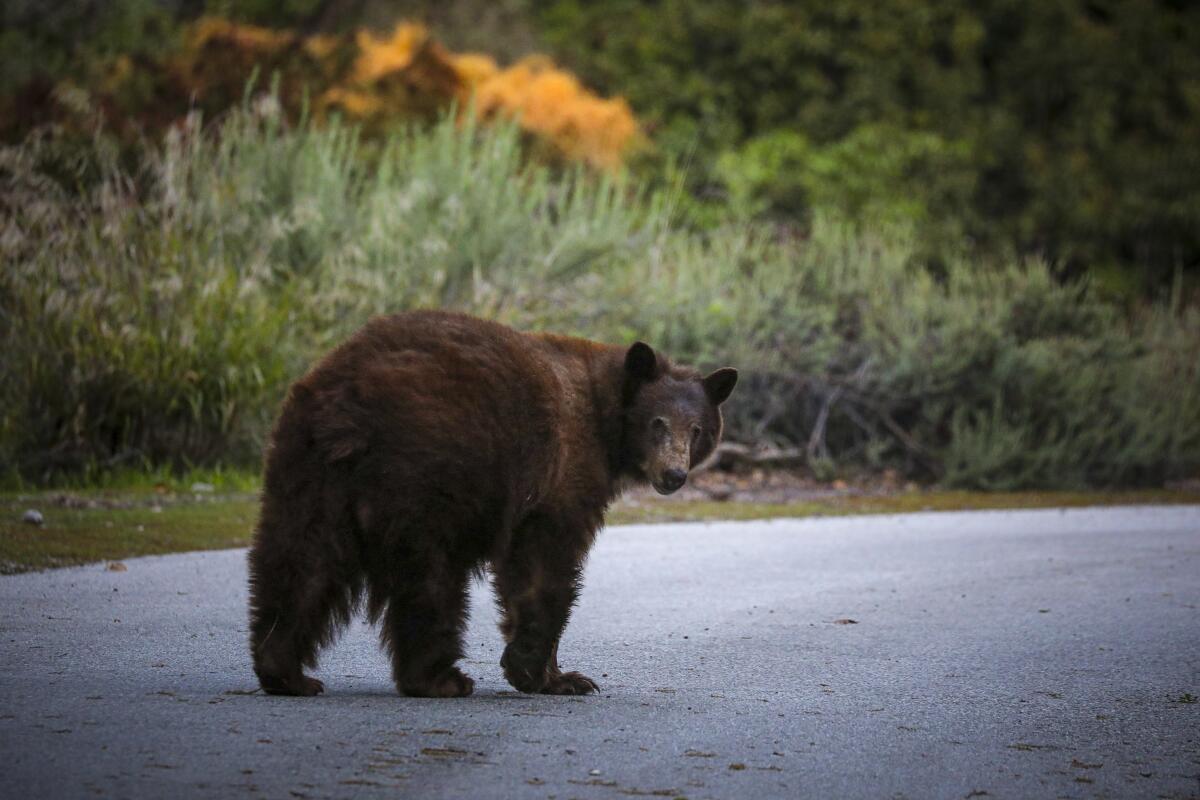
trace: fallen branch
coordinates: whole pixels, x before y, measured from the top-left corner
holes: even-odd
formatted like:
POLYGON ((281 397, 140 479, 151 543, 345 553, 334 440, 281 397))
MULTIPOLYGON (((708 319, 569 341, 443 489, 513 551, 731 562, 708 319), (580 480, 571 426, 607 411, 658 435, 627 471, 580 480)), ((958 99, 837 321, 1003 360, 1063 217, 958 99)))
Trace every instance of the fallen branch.
POLYGON ((792 468, 805 465, 807 461, 805 450, 798 448, 781 448, 755 447, 735 442, 722 442, 711 457, 695 469, 703 471, 710 469, 729 471, 751 468, 792 468))

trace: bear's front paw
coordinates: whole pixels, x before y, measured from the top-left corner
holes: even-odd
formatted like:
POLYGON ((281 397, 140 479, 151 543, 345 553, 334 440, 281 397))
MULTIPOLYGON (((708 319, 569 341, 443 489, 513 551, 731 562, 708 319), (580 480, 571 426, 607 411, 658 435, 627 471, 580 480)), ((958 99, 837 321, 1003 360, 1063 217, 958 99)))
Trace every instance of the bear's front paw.
POLYGON ((324 686, 322 681, 302 674, 297 674, 286 678, 270 675, 258 674, 260 684, 267 694, 293 696, 311 697, 324 692, 324 686))
POLYGON ((514 688, 527 693, 538 693, 547 685, 548 674, 546 656, 534 649, 525 647, 518 643, 510 643, 505 649, 500 662, 506 679, 514 688))
POLYGON ((464 697, 472 694, 474 687, 474 681, 463 673, 456 667, 450 667, 437 675, 427 679, 406 681, 400 688, 401 692, 407 696, 437 698, 464 697))
POLYGON ((578 672, 572 672, 552 674, 544 687, 540 689, 540 693, 560 695, 584 695, 599 691, 599 686, 590 678, 578 672))

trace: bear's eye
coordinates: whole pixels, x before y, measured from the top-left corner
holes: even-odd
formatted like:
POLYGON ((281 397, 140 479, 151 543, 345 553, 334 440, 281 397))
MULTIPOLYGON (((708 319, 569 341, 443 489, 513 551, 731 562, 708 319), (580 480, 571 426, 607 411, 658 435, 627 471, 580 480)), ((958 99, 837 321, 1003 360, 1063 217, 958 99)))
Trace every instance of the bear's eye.
POLYGON ((702 430, 699 425, 693 425, 691 429, 691 439, 693 446, 697 443, 700 437, 702 430))
POLYGON ((660 436, 665 435, 668 430, 668 425, 666 420, 662 417, 654 417, 651 421, 651 429, 654 434, 660 436))

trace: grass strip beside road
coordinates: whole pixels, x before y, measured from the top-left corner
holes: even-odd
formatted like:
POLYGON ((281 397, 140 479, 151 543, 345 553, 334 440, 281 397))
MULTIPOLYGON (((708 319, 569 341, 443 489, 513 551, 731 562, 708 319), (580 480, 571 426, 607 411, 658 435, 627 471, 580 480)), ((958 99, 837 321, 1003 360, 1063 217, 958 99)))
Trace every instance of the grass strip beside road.
MULTIPOLYGON (((15 573, 149 555, 248 546, 257 514, 257 501, 249 494, 205 496, 199 499, 171 498, 163 502, 136 495, 115 499, 110 494, 88 503, 86 494, 72 495, 66 504, 60 492, 2 496, 0 504, 0 573, 15 573), (41 526, 21 522, 25 509, 39 509, 45 520, 41 526)), ((933 490, 880 494, 848 493, 784 503, 653 500, 628 500, 617 503, 608 515, 608 525, 714 520, 739 520, 963 510, 1200 503, 1200 493, 1176 490, 1142 490, 1107 492, 1038 492, 988 493, 933 490)))
POLYGON ((6 500, 0 526, 0 573, 13 573, 148 555, 239 547, 249 544, 257 513, 257 502, 242 496, 233 498, 213 497, 204 501, 158 506, 145 505, 117 508, 64 508, 26 497, 21 502, 6 500), (22 513, 30 507, 43 513, 44 524, 40 526, 22 522, 22 513))

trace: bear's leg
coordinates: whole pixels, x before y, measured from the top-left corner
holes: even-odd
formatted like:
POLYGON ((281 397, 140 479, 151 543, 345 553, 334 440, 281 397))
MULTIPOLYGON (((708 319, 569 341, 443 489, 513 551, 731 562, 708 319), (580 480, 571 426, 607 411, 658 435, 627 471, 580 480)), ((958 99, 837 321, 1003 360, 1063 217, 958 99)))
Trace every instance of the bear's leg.
POLYGON ((503 614, 501 628, 507 643, 501 662, 507 681, 522 692, 578 695, 598 691, 598 686, 593 680, 578 672, 562 672, 557 662, 558 642, 578 594, 583 552, 574 552, 562 546, 567 537, 544 538, 539 534, 549 529, 533 523, 525 526, 514 534, 513 550, 502 564, 495 565, 494 585, 503 614))
POLYGON ((381 638, 391 655, 396 686, 402 694, 420 697, 463 697, 473 693, 474 681, 456 667, 455 662, 463 656, 463 630, 466 620, 468 571, 455 569, 439 558, 416 569, 404 571, 411 579, 396 581, 389 591, 381 638))
POLYGON ((305 565, 273 562, 257 545, 250 551, 251 585, 251 646, 254 668, 263 689, 270 694, 313 696, 325 689, 321 681, 303 674, 303 666, 315 666, 318 650, 331 641, 339 628, 348 622, 354 603, 354 585, 327 572, 328 565, 317 562, 305 565))

